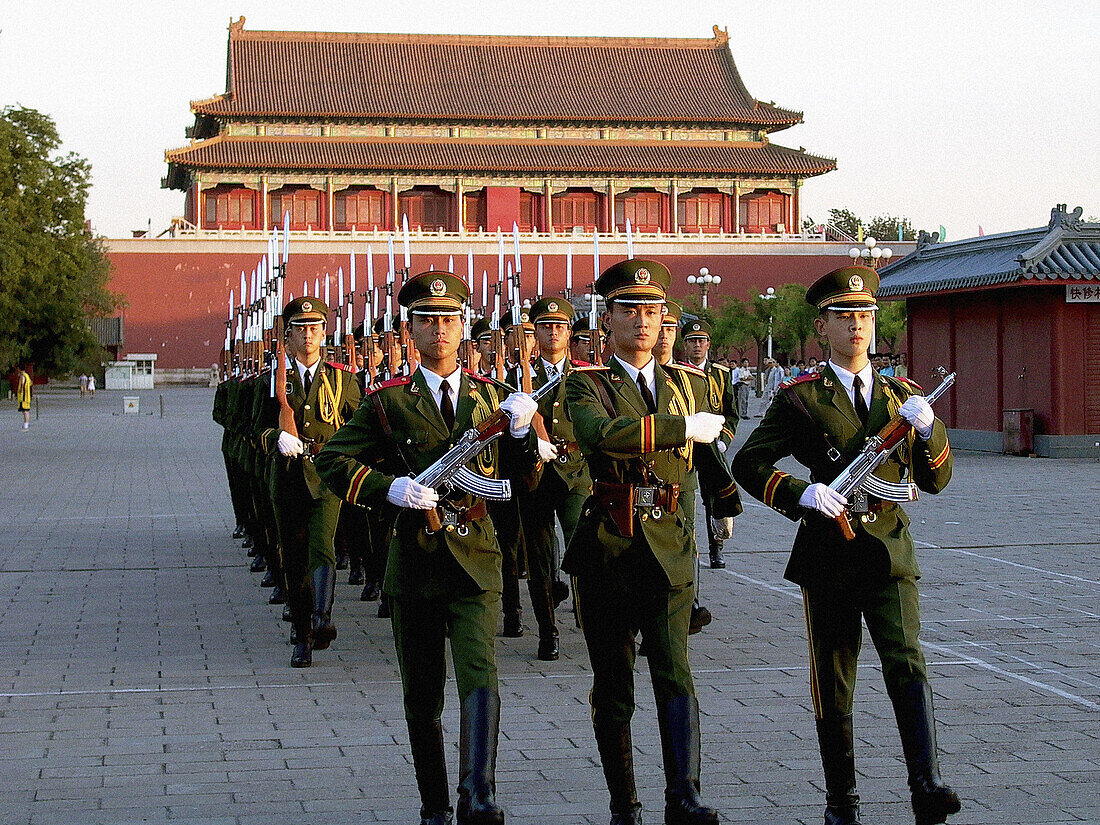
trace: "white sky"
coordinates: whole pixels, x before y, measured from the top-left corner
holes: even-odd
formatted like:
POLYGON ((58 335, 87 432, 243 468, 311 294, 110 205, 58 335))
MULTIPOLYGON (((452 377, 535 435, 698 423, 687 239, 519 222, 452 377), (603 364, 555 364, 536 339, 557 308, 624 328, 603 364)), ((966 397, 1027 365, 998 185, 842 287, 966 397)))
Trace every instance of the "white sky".
POLYGON ((918 228, 945 226, 950 238, 1044 225, 1055 202, 1084 207, 1086 217, 1100 215, 1100 8, 1096 0, 1064 0, 1060 3, 926 0, 835 3, 781 0, 672 3, 649 0, 598 3, 498 0, 408 0, 404 2, 199 0, 187 3, 39 0, 0 0, 0 106, 18 104, 41 110, 56 119, 66 149, 88 157, 94 170, 89 215, 97 231, 116 238, 151 223, 157 232, 182 211, 183 193, 159 188, 165 149, 185 145, 184 128, 192 122, 188 102, 224 91, 228 19, 244 14, 249 29, 501 34, 710 37, 713 23, 729 29, 733 55, 751 95, 805 113, 805 123, 774 135, 775 143, 838 159, 838 171, 805 182, 803 213, 822 220, 830 207, 846 207, 867 218, 885 213, 910 217, 918 228))

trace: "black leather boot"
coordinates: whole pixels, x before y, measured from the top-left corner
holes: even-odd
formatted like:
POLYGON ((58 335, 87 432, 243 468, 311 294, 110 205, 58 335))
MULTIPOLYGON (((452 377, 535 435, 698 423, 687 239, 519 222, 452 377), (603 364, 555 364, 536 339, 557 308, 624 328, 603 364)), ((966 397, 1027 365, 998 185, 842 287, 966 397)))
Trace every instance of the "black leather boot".
POLYGON ((699 798, 701 750, 698 700, 693 696, 676 696, 658 708, 658 718, 666 780, 665 800, 665 825, 717 825, 719 818, 716 810, 705 805, 699 798))
POLYGON ((711 612, 704 606, 695 601, 692 607, 689 624, 689 635, 695 634, 701 631, 704 627, 712 622, 713 618, 711 612))
POLYGON ((826 785, 826 808, 824 814, 824 825, 859 825, 859 798, 856 787, 852 714, 817 721, 817 731, 826 785))
POLYGON ((275 605, 284 604, 285 598, 281 587, 277 583, 271 591, 268 600, 268 604, 275 605))
POLYGON ((942 782, 939 770, 931 686, 924 679, 910 683, 892 699, 908 771, 912 803, 917 825, 935 825, 946 822, 947 816, 958 812, 962 806, 956 793, 942 782))
POLYGON ((242 539, 245 535, 245 528, 242 524, 238 523, 235 528, 232 534, 232 539, 242 539))
POLYGON ((260 586, 266 588, 275 587, 277 582, 274 572, 269 567, 266 571, 264 576, 261 581, 260 586))
POLYGON ((379 599, 381 595, 381 591, 377 582, 373 581, 369 581, 365 583, 364 588, 359 597, 361 601, 375 601, 379 599))
POLYGON ((521 620, 521 614, 517 611, 512 612, 504 612, 503 629, 502 636, 509 638, 518 638, 523 636, 523 630, 521 620))
POLYGON ((257 554, 253 559, 249 567, 250 572, 263 572, 267 570, 267 563, 261 555, 257 554))
POLYGON ((415 774, 421 801, 421 825, 449 825, 453 820, 453 810, 450 804, 442 728, 439 720, 427 722, 408 720, 408 727, 415 774))
POLYGON ((710 569, 722 569, 726 567, 723 557, 723 550, 721 545, 712 545, 709 550, 710 560, 710 569))
POLYGON ((310 631, 299 632, 295 630, 295 642, 290 663, 292 667, 299 668, 311 667, 312 662, 312 651, 313 647, 312 634, 310 631))
POLYGON ((594 731, 603 770, 610 797, 611 825, 641 825, 641 806, 638 800, 633 767, 633 753, 630 724, 594 724, 594 731))
POLYGON ((356 567, 350 571, 348 579, 348 585, 363 585, 365 582, 365 575, 361 567, 356 567))
POLYGON ((539 638, 537 655, 539 660, 546 661, 553 661, 559 659, 558 634, 554 612, 555 607, 553 599, 552 584, 549 580, 528 579, 528 588, 532 603, 532 609, 538 630, 539 638))
POLYGON ((459 825, 500 825, 505 821, 504 813, 495 800, 495 766, 499 726, 500 700, 497 691, 487 688, 480 688, 472 691, 462 702, 460 716, 460 756, 457 818, 459 825))
POLYGON ((314 650, 323 650, 328 648, 333 640, 337 637, 337 630, 331 620, 331 612, 334 599, 336 579, 336 570, 331 566, 320 566, 311 573, 314 604, 312 619, 314 650))
POLYGON ((294 633, 294 646, 291 659, 291 666, 297 668, 310 667, 312 663, 313 637, 312 629, 313 597, 313 587, 309 577, 305 576, 299 580, 288 582, 287 607, 291 615, 291 621, 294 633))

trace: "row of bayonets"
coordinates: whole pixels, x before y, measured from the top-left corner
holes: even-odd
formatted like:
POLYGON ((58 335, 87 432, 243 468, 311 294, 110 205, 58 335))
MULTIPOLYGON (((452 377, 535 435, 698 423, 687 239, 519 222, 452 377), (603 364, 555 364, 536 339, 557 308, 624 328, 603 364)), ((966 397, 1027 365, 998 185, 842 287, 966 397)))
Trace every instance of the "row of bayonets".
MULTIPOLYGON (((239 293, 230 290, 222 373, 227 375, 236 368, 253 373, 281 347, 281 317, 290 246, 289 212, 284 216, 282 232, 276 227, 268 238, 268 249, 248 278, 242 270, 239 293)), ((363 293, 366 337, 369 341, 371 323, 378 317, 382 295, 385 302, 381 318, 388 377, 412 373, 419 360, 406 329, 407 309, 399 306, 398 325, 394 327, 393 300, 411 274, 411 248, 407 214, 402 219, 403 269, 395 266, 395 234, 388 237, 388 270, 384 283, 375 284, 373 249, 367 247, 367 289, 363 293)), ((494 334, 495 379, 503 382, 508 379, 501 372, 503 345, 495 344, 501 332, 501 295, 506 293, 512 324, 519 328, 523 303, 521 296, 522 272, 518 223, 512 223, 513 260, 506 259, 504 234, 498 229, 498 275, 492 289, 493 299, 490 328, 494 334)), ((336 314, 331 343, 348 365, 355 366, 354 305, 357 292, 355 252, 350 253, 349 289, 346 293, 343 266, 337 274, 337 307, 330 303, 331 276, 326 273, 323 288, 319 277, 315 278, 312 294, 307 281, 303 281, 301 296, 321 299, 336 314)), ((473 309, 475 291, 474 254, 471 248, 467 255, 467 286, 471 297, 465 312, 463 362, 471 369, 475 362, 471 330, 474 318, 487 316, 490 291, 487 270, 481 272, 481 313, 476 316, 473 309)), ((601 348, 595 288, 589 288, 589 359, 598 362, 601 348)), ((571 244, 566 253, 566 286, 561 295, 572 301, 573 260, 571 244)), ((592 233, 593 286, 601 271, 598 234, 592 233)), ((543 257, 538 255, 535 301, 543 297, 543 257)), ((631 224, 626 220, 627 258, 634 258, 631 224)), ((375 379, 375 369, 368 354, 364 353, 365 367, 375 379)), ((528 360, 525 343, 518 343, 520 363, 528 360)), ((449 257, 448 270, 455 273, 453 256, 449 257)), ((526 336, 517 336, 518 342, 524 342, 526 336)), ((294 300, 293 292, 285 300, 294 300)))

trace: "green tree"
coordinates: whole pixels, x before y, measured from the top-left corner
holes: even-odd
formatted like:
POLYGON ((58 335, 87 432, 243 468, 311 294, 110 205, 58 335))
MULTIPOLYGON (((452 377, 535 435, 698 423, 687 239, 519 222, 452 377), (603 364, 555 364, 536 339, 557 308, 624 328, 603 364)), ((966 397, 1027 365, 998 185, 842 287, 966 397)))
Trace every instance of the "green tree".
POLYGON ((39 375, 62 375, 100 362, 102 351, 87 326, 85 318, 106 316, 121 306, 121 298, 107 290, 109 264, 100 241, 92 237, 85 227, 85 207, 90 181, 90 167, 86 160, 74 154, 54 155, 61 143, 53 119, 32 109, 15 106, 0 109, 0 369, 7 369, 21 362, 32 362, 39 375))
POLYGON ((893 301, 882 301, 876 313, 876 328, 877 338, 886 344, 889 352, 894 353, 898 352, 898 343, 905 335, 907 323, 907 308, 905 300, 897 300, 893 301))
MULTIPOLYGON (((899 240, 899 229, 901 240, 910 241, 916 240, 918 233, 914 228, 910 219, 905 217, 885 215, 864 219, 847 209, 829 209, 828 223, 857 239, 869 236, 876 238, 880 245, 899 240)), ((810 217, 803 222, 803 229, 811 229, 816 224, 810 217)))
POLYGON ((805 301, 806 287, 796 283, 781 285, 775 293, 777 297, 771 300, 774 315, 773 330, 773 343, 779 349, 791 354, 797 352, 802 359, 807 359, 807 342, 816 336, 814 320, 817 316, 817 310, 805 301))

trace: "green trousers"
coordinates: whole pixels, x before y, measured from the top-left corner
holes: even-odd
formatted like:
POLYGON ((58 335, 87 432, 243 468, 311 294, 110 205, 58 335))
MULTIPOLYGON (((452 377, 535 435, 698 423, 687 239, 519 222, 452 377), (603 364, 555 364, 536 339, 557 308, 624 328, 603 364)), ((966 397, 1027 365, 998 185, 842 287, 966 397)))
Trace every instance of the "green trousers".
POLYGON ((811 666, 811 692, 816 718, 831 719, 852 713, 858 659, 862 642, 864 621, 879 656, 888 693, 893 697, 912 681, 927 679, 925 660, 918 639, 920 627, 918 594, 915 578, 904 578, 853 587, 837 588, 826 586, 803 587, 811 666))
POLYGON ((659 707, 675 696, 695 695, 688 653, 688 633, 694 590, 692 583, 672 589, 658 562, 646 548, 640 548, 636 574, 620 576, 585 575, 573 578, 576 604, 593 671, 593 685, 590 697, 595 727, 628 724, 635 708, 634 696, 635 634, 639 629, 645 644, 655 697, 659 707))
POLYGON ((411 722, 428 722, 438 720, 442 714, 446 679, 445 642, 449 640, 460 703, 475 689, 486 688, 497 690, 497 671, 495 659, 495 631, 501 607, 501 594, 484 591, 476 594, 448 599, 425 599, 401 596, 392 600, 392 624, 398 662, 401 675, 406 719, 411 722))

